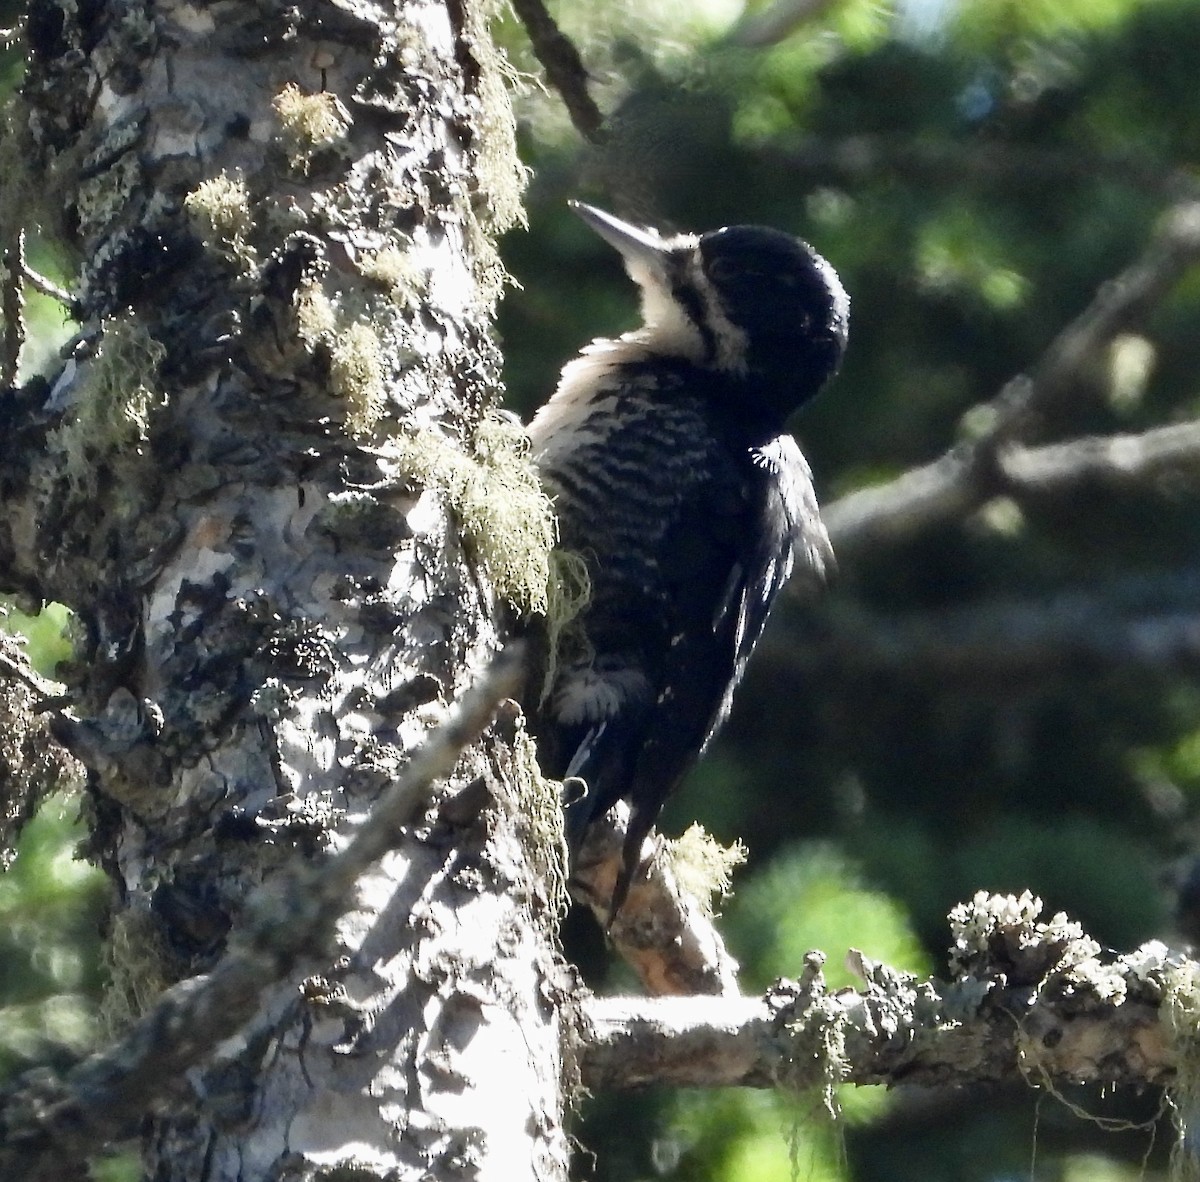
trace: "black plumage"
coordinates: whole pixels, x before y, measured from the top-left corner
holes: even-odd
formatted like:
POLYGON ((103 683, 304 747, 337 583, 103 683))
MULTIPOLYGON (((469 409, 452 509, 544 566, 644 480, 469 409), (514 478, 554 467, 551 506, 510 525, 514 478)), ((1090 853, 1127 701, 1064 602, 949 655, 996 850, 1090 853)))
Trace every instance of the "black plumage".
POLYGON ((642 845, 666 798, 688 771, 723 719, 773 603, 795 565, 819 580, 832 559, 805 459, 783 424, 836 371, 846 344, 848 300, 833 269, 804 242, 775 230, 747 225, 665 239, 581 204, 579 216, 620 252, 642 292, 644 326, 615 340, 597 339, 564 369, 559 388, 530 424, 536 461, 555 503, 562 547, 580 553, 588 567, 592 593, 580 620, 588 648, 558 666, 534 721, 543 770, 554 778, 580 777, 587 794, 567 808, 568 837, 577 849, 589 824, 623 798, 631 805, 631 816, 612 911, 619 910, 639 861, 642 845))

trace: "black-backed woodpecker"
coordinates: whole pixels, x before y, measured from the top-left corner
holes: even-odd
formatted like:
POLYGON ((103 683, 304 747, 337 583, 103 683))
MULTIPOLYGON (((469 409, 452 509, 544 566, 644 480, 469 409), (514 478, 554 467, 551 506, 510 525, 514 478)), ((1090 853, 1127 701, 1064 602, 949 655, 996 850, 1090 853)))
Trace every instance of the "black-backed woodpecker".
POLYGON ((557 392, 537 413, 530 427, 536 463, 557 511, 561 546, 585 558, 592 592, 579 621, 586 640, 582 653, 558 665, 533 724, 544 772, 558 779, 579 777, 587 793, 566 808, 568 841, 577 850, 590 823, 624 798, 632 810, 611 912, 617 914, 640 862, 642 846, 667 797, 689 770, 729 711, 733 694, 778 593, 796 565, 820 581, 832 557, 806 461, 784 426, 789 414, 816 394, 838 368, 846 346, 849 300, 833 268, 805 242, 774 229, 745 225, 667 238, 576 202, 578 216, 620 253, 642 296, 643 326, 616 339, 597 339, 564 368, 557 392))

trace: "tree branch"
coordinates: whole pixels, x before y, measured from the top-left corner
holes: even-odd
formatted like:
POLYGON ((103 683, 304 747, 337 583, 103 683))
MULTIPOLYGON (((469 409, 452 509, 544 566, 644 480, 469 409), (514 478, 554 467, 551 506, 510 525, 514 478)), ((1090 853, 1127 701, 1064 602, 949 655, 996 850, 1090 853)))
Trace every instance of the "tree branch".
POLYGON ((570 886, 575 898, 591 908, 599 923, 607 929, 614 948, 636 973, 645 991, 652 996, 710 995, 737 996, 737 963, 730 955, 709 914, 695 897, 681 887, 661 851, 647 860, 615 922, 611 920, 608 909, 621 860, 628 810, 623 804, 593 824, 574 866, 570 886))
POLYGON ((797 669, 833 684, 879 673, 940 686, 942 692, 1011 693, 1014 686, 1044 689, 1050 679, 1136 669, 1150 675, 1200 674, 1200 634, 1194 609, 1200 594, 1200 571, 1187 568, 1148 575, 1136 575, 1030 600, 994 599, 955 609, 893 616, 867 610, 844 596, 831 601, 816 630, 795 624, 770 632, 761 645, 759 660, 766 667, 797 669))
POLYGON ((53 299, 69 309, 73 309, 75 304, 74 298, 70 292, 43 275, 25 262, 23 266, 22 274, 26 282, 41 294, 53 299))
POLYGON ((604 138, 602 131, 604 116, 588 91, 588 73, 576 46, 561 30, 541 0, 513 0, 513 8, 525 29, 535 55, 542 66, 550 83, 560 94, 573 124, 583 138, 593 143, 601 143, 604 138))
POLYGON ((1058 335, 1030 372, 1011 379, 991 401, 971 409, 963 420, 977 426, 974 438, 955 445, 934 462, 910 470, 888 483, 851 492, 826 508, 823 515, 836 550, 844 557, 867 545, 899 542, 928 527, 963 515, 1006 488, 996 455, 1002 447, 1034 434, 1043 416, 1067 399, 1081 370, 1108 341, 1157 303, 1200 258, 1200 203, 1188 202, 1171 209, 1142 256, 1120 275, 1101 286, 1090 305, 1058 335))
POLYGON ((1099 945, 1061 915, 1039 924, 1040 900, 987 895, 953 910, 952 981, 921 981, 851 952, 851 962, 865 981, 862 990, 829 992, 822 978, 823 954, 810 953, 800 982, 777 982, 763 998, 589 999, 584 1006, 583 1083, 594 1090, 653 1084, 705 1087, 743 1086, 829 1089, 837 1083, 961 1083, 1026 1077, 1056 1080, 1170 1084, 1185 1043, 1195 1041, 1195 989, 1200 967, 1155 943, 1122 957, 1102 958, 1099 945))
POLYGON ((463 751, 489 723, 500 701, 516 692, 521 674, 522 655, 514 647, 506 650, 417 752, 346 847, 337 854, 316 863, 294 863, 247 901, 243 926, 213 972, 181 982, 169 989, 118 1045, 81 1062, 60 1081, 43 1071, 25 1074, 0 1100, 0 1177, 21 1177, 33 1182, 65 1177, 64 1164, 74 1164, 108 1140, 125 1135, 179 1084, 185 1070, 205 1059, 255 1015, 268 988, 294 971, 299 962, 327 944, 336 920, 350 904, 352 884, 394 844, 400 829, 422 815, 432 783, 450 774, 463 751))
POLYGON ((56 695, 59 687, 37 675, 18 639, 0 631, 0 867, 7 867, 15 856, 13 848, 21 829, 48 795, 81 783, 83 768, 54 740, 52 723, 46 712, 63 700, 56 695))
POLYGON ((1152 429, 1141 434, 1079 438, 1065 443, 1034 448, 1017 445, 1002 449, 997 456, 1003 478, 1015 495, 1045 495, 1069 492, 1085 481, 1117 486, 1144 485, 1178 474, 1196 475, 1200 470, 1200 420, 1152 429))

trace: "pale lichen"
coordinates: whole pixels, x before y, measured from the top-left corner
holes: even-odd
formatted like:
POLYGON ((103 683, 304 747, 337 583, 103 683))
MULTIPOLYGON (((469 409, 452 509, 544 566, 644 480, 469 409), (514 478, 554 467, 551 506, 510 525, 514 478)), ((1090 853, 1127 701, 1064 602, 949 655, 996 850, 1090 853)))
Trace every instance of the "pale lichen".
POLYGON ((101 1023, 111 1037, 120 1036, 145 1013, 175 978, 169 966, 171 959, 160 924, 147 908, 131 906, 117 913, 112 921, 110 937, 105 947, 109 981, 100 1008, 101 1023))
POLYGON ((394 246, 387 246, 364 256, 359 263, 359 269, 363 276, 387 290, 393 302, 401 307, 412 308, 419 304, 427 287, 426 273, 413 259, 411 254, 394 246))
POLYGON ((253 258, 253 252, 247 242, 253 224, 248 187, 240 175, 223 173, 202 182, 184 198, 184 206, 202 238, 209 247, 237 260, 249 263, 253 258))
POLYGON ((478 67, 473 120, 475 132, 472 142, 474 153, 472 173, 476 185, 465 219, 468 245, 472 253, 480 301, 488 305, 498 297, 508 277, 495 245, 495 237, 524 220, 522 197, 529 177, 516 146, 516 123, 512 106, 506 59, 496 45, 488 27, 501 8, 497 0, 474 0, 464 6, 465 26, 462 37, 478 67))
POLYGON ((398 442, 398 465, 421 484, 436 491, 457 516, 470 547, 486 569, 498 594, 518 611, 530 614, 546 613, 551 551, 555 540, 555 524, 551 505, 528 454, 529 440, 521 425, 501 416, 485 418, 475 430, 467 451, 434 430, 421 431, 398 442))
POLYGON ((288 83, 275 99, 272 105, 279 120, 282 143, 290 164, 299 172, 306 173, 313 157, 317 152, 334 146, 345 139, 352 122, 349 112, 337 96, 328 92, 306 93, 293 83, 288 83))
POLYGON ((337 333, 331 345, 330 360, 330 377, 332 393, 346 402, 345 425, 348 433, 357 438, 368 437, 382 416, 386 405, 385 370, 382 345, 374 327, 364 322, 356 322, 337 333))
POLYGON ((559 797, 559 784, 542 776, 535 745, 522 721, 517 726, 512 745, 513 770, 517 796, 517 818, 532 877, 544 893, 551 913, 556 918, 561 918, 568 908, 567 872, 568 858, 564 827, 564 816, 559 797))
POLYGON ((722 845, 701 826, 694 823, 678 838, 666 843, 664 853, 677 884, 695 899, 708 916, 714 913, 714 901, 721 902, 731 894, 733 872, 746 861, 748 854, 746 847, 739 841, 728 847, 722 845))
POLYGON ((329 339, 337 329, 337 313, 331 301, 317 283, 304 283, 295 296, 295 313, 297 332, 302 343, 310 349, 329 339))
POLYGON ((803 974, 799 981, 789 984, 783 995, 791 1015, 787 1025, 803 1052, 796 1054, 792 1062, 792 1071, 785 1073, 783 1080, 800 1092, 808 1088, 818 1079, 824 1109, 832 1119, 840 1114, 837 1093, 838 1086, 849 1076, 849 1062, 846 1042, 850 1019, 847 1007, 828 991, 823 972, 826 954, 814 950, 806 954, 803 974))
POLYGON ((1196 1182, 1200 1177, 1200 1157, 1195 1152, 1193 1131, 1189 1127, 1200 1107, 1200 966, 1190 960, 1182 960, 1165 968, 1162 976, 1163 992, 1160 1014, 1175 1053, 1176 1071, 1175 1080, 1169 1090, 1169 1099, 1176 1123, 1178 1136, 1172 1152, 1170 1167, 1172 1182, 1196 1182))
POLYGON ((127 152, 107 168, 93 176, 80 180, 74 194, 74 202, 81 230, 87 233, 97 233, 105 229, 118 213, 127 207, 131 197, 142 182, 142 165, 134 152, 127 152))
POLYGON ((591 645, 581 624, 582 613, 591 598, 591 578, 585 559, 577 552, 556 548, 550 554, 545 613, 546 650, 543 682, 538 705, 545 705, 561 665, 577 660, 587 661, 592 653, 591 645))
POLYGON ((50 435, 63 454, 66 474, 76 490, 86 486, 95 476, 95 454, 132 449, 138 454, 149 437, 153 412, 166 404, 166 395, 156 388, 156 374, 166 351, 131 312, 105 321, 92 357, 80 363, 80 371, 75 387, 74 416, 50 435))

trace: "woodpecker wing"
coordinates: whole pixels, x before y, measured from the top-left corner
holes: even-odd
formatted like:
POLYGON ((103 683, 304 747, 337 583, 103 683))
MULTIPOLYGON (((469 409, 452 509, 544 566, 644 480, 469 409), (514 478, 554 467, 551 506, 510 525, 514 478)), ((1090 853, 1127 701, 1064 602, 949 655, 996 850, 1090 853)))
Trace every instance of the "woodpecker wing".
POLYGON ((735 691, 775 601, 798 560, 808 579, 822 579, 833 555, 818 511, 809 468, 794 440, 786 435, 734 457, 719 477, 704 485, 676 522, 663 552, 668 559, 663 579, 672 592, 680 630, 672 636, 656 682, 657 694, 646 718, 643 739, 624 794, 632 804, 625 871, 619 894, 623 896, 643 841, 669 795, 697 759, 728 714, 735 691))

